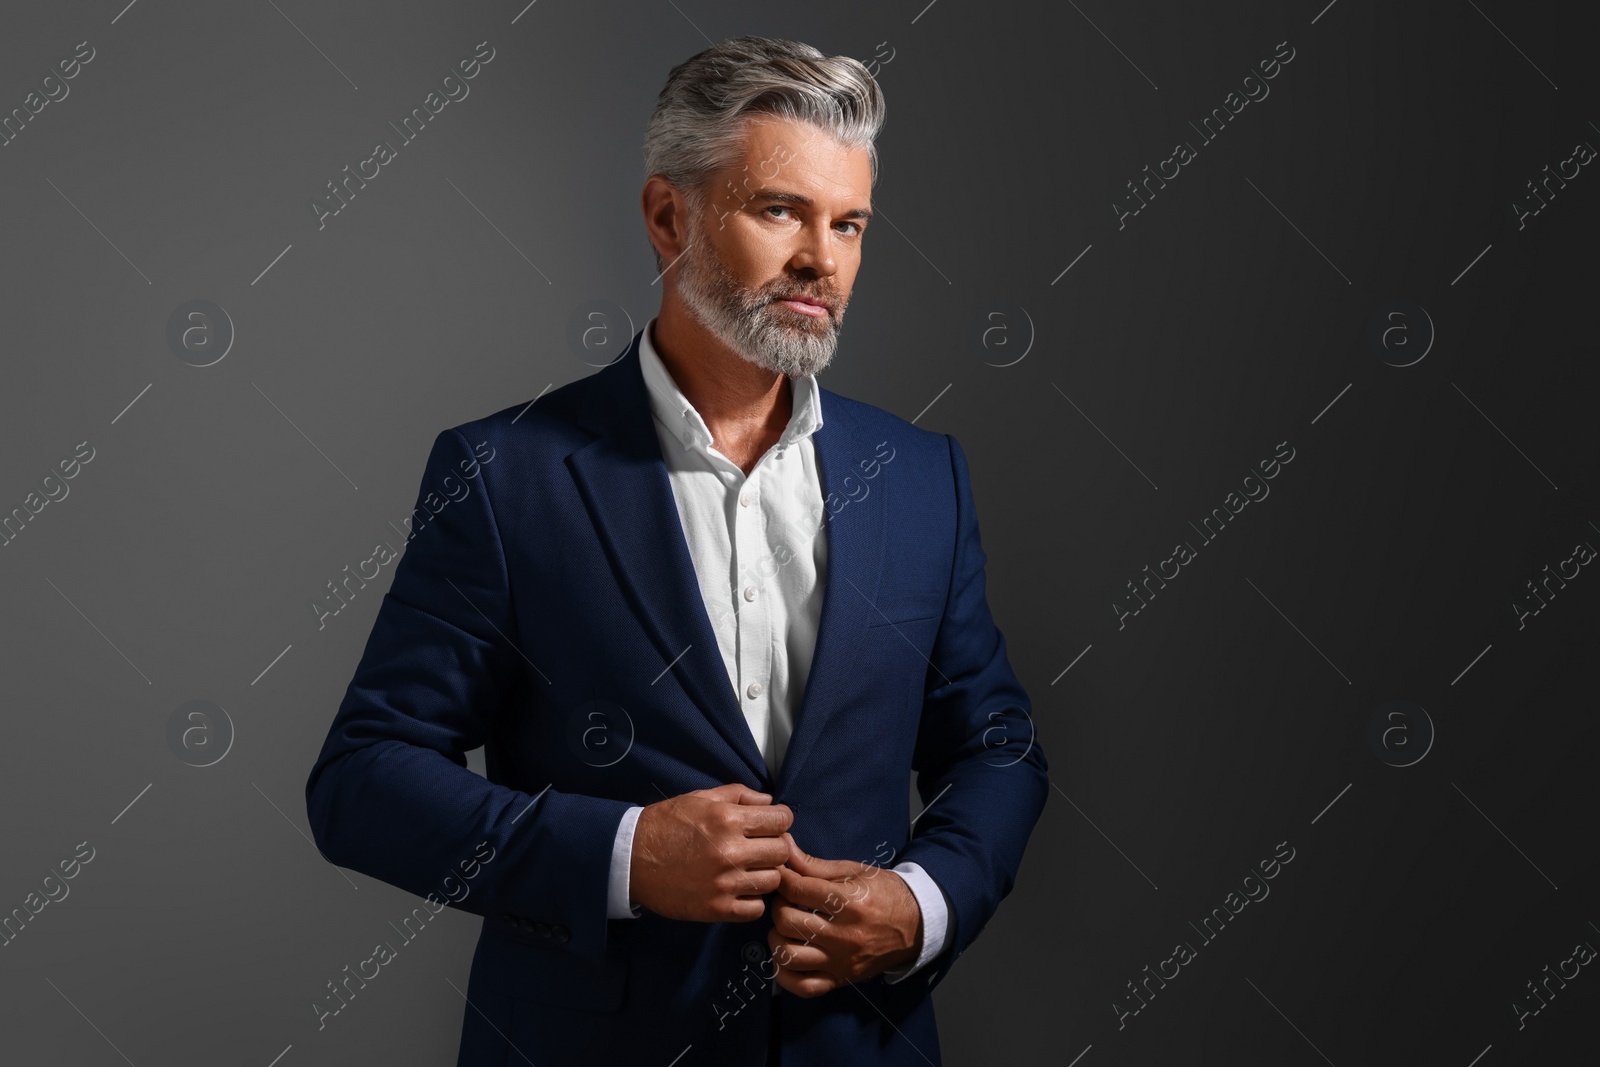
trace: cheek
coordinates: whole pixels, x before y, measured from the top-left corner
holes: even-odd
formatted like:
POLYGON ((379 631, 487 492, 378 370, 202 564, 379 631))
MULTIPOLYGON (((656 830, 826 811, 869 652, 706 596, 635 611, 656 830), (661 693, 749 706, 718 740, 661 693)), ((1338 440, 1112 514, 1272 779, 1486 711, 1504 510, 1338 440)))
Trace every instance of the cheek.
POLYGON ((744 250, 743 261, 737 269, 745 281, 753 286, 762 284, 783 274, 786 266, 796 251, 786 239, 769 234, 764 236, 744 250))
POLYGON ((831 280, 832 285, 836 290, 841 300, 848 301, 852 295, 858 264, 854 259, 847 259, 841 256, 836 262, 837 269, 831 280))
POLYGON ((782 275, 788 262, 794 253, 788 238, 772 233, 756 229, 739 234, 739 238, 721 250, 723 260, 729 270, 747 288, 757 288, 782 275))

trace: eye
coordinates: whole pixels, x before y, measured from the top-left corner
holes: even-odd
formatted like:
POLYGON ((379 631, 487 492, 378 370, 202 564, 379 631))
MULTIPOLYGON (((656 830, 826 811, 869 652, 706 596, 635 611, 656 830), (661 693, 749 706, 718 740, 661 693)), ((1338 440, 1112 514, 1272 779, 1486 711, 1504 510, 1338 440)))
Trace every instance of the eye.
POLYGON ((863 232, 863 227, 858 223, 851 221, 847 221, 840 224, 841 225, 855 226, 855 231, 849 236, 858 236, 863 232))
POLYGON ((765 210, 768 211, 787 211, 792 210, 789 206, 780 204, 769 205, 765 210))

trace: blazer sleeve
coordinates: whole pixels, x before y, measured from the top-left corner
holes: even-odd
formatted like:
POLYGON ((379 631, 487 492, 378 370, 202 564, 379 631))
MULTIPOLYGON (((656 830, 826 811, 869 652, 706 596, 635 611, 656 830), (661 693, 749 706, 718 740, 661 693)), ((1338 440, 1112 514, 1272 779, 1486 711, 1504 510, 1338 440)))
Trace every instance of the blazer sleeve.
POLYGON ((957 512, 956 544, 949 593, 930 658, 920 728, 912 759, 918 792, 926 808, 916 821, 916 834, 896 860, 917 862, 946 894, 950 907, 944 948, 926 967, 930 987, 946 976, 955 959, 973 942, 1013 886, 1028 839, 1046 801, 1049 786, 1047 762, 1033 729, 1031 702, 1008 662, 1004 637, 992 618, 986 599, 985 562, 966 458, 956 438, 947 434, 957 512))
POLYGON ((458 429, 448 429, 434 439, 418 496, 418 513, 430 516, 397 563, 361 658, 306 783, 307 813, 317 848, 331 862, 478 915, 528 917, 569 931, 568 940, 550 942, 598 964, 605 946, 612 846, 628 802, 544 789, 532 794, 494 783, 467 769, 465 752, 485 744, 517 672, 535 670, 518 645, 509 577, 488 488, 489 470, 458 429))

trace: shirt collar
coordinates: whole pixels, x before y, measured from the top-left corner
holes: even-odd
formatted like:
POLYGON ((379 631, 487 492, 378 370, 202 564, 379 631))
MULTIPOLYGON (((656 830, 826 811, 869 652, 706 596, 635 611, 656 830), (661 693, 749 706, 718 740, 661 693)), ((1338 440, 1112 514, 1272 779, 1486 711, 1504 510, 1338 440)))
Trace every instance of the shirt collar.
MULTIPOLYGON (((652 343, 651 336, 656 319, 652 318, 643 329, 639 347, 641 371, 649 393, 653 414, 686 449, 711 447, 712 436, 704 420, 675 382, 652 343)), ((775 447, 780 450, 812 434, 823 426, 819 387, 814 375, 791 377, 792 407, 790 419, 775 447)))

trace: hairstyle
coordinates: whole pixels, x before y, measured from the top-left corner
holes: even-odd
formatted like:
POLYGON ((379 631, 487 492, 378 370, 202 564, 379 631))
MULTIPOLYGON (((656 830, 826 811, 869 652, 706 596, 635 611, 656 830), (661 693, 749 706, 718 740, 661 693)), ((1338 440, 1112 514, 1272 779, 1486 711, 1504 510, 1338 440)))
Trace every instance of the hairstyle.
MULTIPOLYGON (((879 85, 861 62, 846 56, 829 57, 810 45, 789 40, 749 35, 724 40, 672 68, 647 125, 643 145, 645 178, 660 173, 682 192, 695 214, 703 209, 713 173, 738 161, 745 149, 746 120, 757 114, 813 124, 846 146, 866 149, 874 185, 878 169, 875 140, 885 120, 885 101, 879 85)), ((660 252, 655 252, 657 267, 661 266, 660 252)))

